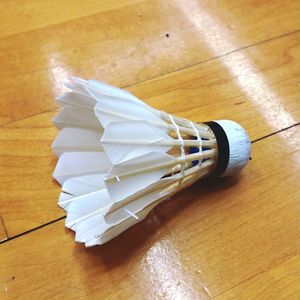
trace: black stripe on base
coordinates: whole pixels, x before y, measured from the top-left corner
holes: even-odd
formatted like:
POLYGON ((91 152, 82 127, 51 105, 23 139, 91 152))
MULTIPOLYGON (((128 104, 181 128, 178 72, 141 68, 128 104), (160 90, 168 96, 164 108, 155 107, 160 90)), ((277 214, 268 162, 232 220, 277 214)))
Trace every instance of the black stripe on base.
POLYGON ((213 175, 216 176, 220 176, 224 173, 227 168, 229 160, 229 156, 230 152, 229 144, 227 136, 223 128, 216 122, 211 121, 209 122, 205 122, 211 129, 213 132, 216 138, 217 142, 218 153, 218 157, 215 171, 213 175))

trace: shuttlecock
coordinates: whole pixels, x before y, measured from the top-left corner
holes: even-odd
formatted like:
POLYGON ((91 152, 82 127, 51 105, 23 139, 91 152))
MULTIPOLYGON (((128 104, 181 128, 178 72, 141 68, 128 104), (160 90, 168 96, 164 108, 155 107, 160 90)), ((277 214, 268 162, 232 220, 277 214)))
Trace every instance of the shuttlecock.
POLYGON ((75 240, 89 246, 105 243, 140 221, 158 204, 180 190, 184 189, 202 177, 207 175, 222 176, 232 175, 239 172, 246 164, 250 155, 250 142, 246 132, 240 125, 232 121, 224 120, 205 123, 195 123, 152 108, 127 91, 93 80, 86 81, 78 78, 73 78, 71 83, 66 84, 71 90, 56 99, 62 108, 53 121, 60 131, 52 146, 59 159, 53 176, 63 186, 58 204, 67 211, 66 226, 76 232, 75 240))

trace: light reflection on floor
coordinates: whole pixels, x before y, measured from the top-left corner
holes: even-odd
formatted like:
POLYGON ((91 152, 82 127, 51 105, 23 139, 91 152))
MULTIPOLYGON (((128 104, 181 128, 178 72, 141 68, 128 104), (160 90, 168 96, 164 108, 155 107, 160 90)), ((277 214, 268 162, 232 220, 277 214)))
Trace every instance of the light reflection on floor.
POLYGON ((65 67, 62 65, 64 65, 63 61, 55 56, 55 54, 52 54, 49 58, 49 78, 51 82, 52 91, 55 97, 64 93, 65 92, 69 90, 64 84, 65 82, 69 82, 72 75, 73 76, 77 74, 72 74, 72 72, 65 67))
MULTIPOLYGON (((249 100, 253 102, 255 108, 259 109, 260 113, 275 130, 279 130, 290 125, 297 123, 291 114, 285 110, 281 100, 281 97, 274 92, 262 74, 256 68, 249 57, 243 52, 239 52, 219 58, 219 59, 234 78, 239 87, 246 95, 249 100)), ((189 21, 197 31, 200 39, 207 44, 208 48, 212 51, 215 56, 219 56, 220 53, 225 53, 242 47, 235 41, 233 34, 221 22, 208 12, 202 2, 194 0, 187 1, 175 0, 174 4, 182 14, 184 14, 189 21)))
POLYGON ((140 284, 148 286, 147 291, 151 290, 153 294, 151 295, 147 295, 147 299, 194 299, 192 300, 200 299, 204 300, 211 299, 210 293, 208 289, 197 275, 197 282, 195 282, 195 275, 191 269, 186 270, 186 265, 182 260, 181 253, 177 248, 173 240, 161 240, 150 247, 141 262, 139 268, 138 273, 141 277, 139 281, 140 284))

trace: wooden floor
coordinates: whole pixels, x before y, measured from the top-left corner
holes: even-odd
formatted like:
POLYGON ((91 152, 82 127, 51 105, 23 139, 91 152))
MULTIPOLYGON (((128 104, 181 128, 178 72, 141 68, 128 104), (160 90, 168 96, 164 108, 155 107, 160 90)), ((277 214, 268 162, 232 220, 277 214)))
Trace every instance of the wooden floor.
POLYGON ((0 2, 0 216, 0 299, 219 299, 300 299, 300 17, 300 3, 293 0, 256 1, 244 0, 227 1, 165 0, 150 1, 124 0, 83 1, 37 0, 9 0, 0 2), (242 124, 248 132, 252 142, 252 159, 239 178, 205 180, 194 185, 158 207, 145 220, 106 245, 87 249, 74 242, 74 234, 64 227, 65 214, 56 204, 61 187, 51 178, 56 159, 49 147, 57 132, 50 120, 59 109, 53 98, 65 90, 63 84, 71 75, 102 80, 126 88, 156 108, 196 121, 219 119, 232 119, 242 124))

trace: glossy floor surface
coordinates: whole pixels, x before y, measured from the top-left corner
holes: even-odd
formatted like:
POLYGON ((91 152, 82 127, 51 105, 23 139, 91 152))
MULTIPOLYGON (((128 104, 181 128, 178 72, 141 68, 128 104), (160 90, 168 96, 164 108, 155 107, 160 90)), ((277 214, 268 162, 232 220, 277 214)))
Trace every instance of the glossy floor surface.
POLYGON ((0 177, 0 299, 278 299, 300 299, 300 4, 296 1, 254 1, 240 0, 232 1, 160 0, 154 1, 122 0, 84 1, 33 0, 0 2, 0 177), (64 228, 64 212, 56 206, 60 188, 51 176, 57 159, 49 148, 57 132, 50 120, 59 109, 53 98, 65 91, 63 84, 72 75, 101 80, 126 88, 154 107, 196 121, 205 121, 213 119, 232 119, 242 124, 248 132, 252 142, 252 159, 239 178, 209 179, 195 184, 158 207, 143 221, 106 245, 87 249, 75 243, 73 233, 64 228))

